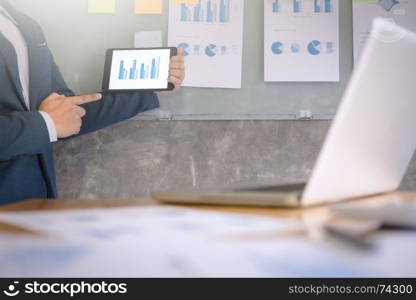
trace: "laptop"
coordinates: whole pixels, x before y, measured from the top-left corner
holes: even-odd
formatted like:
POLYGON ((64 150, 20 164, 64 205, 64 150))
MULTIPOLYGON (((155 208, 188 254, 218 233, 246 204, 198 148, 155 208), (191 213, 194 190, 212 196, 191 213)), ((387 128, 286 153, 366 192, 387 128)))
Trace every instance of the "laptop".
POLYGON ((297 183, 285 185, 226 188, 207 190, 190 190, 159 192, 151 193, 154 199, 168 203, 291 207, 306 207, 395 191, 401 183, 416 148, 416 34, 409 31, 387 20, 377 19, 373 22, 372 29, 368 42, 350 81, 310 177, 307 183, 297 183))

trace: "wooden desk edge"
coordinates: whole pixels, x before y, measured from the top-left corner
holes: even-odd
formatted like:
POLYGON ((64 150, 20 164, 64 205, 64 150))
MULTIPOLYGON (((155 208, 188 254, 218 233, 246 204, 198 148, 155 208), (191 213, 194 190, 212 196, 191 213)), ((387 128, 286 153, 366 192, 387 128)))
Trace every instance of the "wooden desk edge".
MULTIPOLYGON (((91 200, 81 199, 34 199, 2 206, 0 206, 0 212, 15 211, 31 211, 54 210, 82 209, 105 208, 151 206, 158 206, 165 205, 151 198, 138 198, 136 199, 95 199, 91 200)), ((321 211, 329 208, 332 205, 327 205, 305 208, 286 208, 264 207, 248 207, 226 206, 196 205, 179 205, 181 207, 206 210, 248 214, 269 216, 290 217, 300 218, 306 213, 321 211)), ((369 197, 358 199, 349 200, 346 202, 363 201, 377 201, 380 199, 401 199, 405 200, 410 199, 416 199, 416 192, 408 192, 404 191, 369 197)))
MULTIPOLYGON (((0 206, 0 212, 12 212, 57 210, 80 209, 108 208, 127 207, 162 206, 164 205, 150 198, 140 198, 136 199, 106 199, 84 200, 46 199, 34 199, 8 205, 0 206)), ((215 206, 199 205, 181 205, 180 207, 227 213, 235 213, 269 217, 289 218, 301 220, 305 218, 328 213, 330 210, 331 205, 324 205, 316 207, 295 209, 293 208, 270 208, 248 207, 215 206)), ((408 201, 414 201, 416 198, 416 192, 397 192, 393 193, 351 200, 346 202, 368 203, 372 203, 380 201, 395 201, 399 200, 408 201)), ((30 229, 21 228, 8 224, 0 222, 0 232, 14 234, 18 233, 29 234, 31 233, 30 229)))

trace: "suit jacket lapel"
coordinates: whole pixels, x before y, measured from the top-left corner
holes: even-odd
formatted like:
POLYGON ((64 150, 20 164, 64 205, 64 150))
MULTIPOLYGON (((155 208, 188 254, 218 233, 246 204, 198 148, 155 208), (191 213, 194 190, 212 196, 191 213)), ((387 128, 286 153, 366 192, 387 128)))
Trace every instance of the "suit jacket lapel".
POLYGON ((38 88, 40 85, 38 81, 43 79, 37 76, 38 71, 40 67, 43 62, 38 59, 37 55, 38 51, 36 51, 40 46, 35 38, 33 24, 25 20, 18 14, 12 17, 15 17, 19 24, 19 28, 22 34, 26 41, 28 50, 29 62, 29 95, 31 111, 32 110, 36 109, 38 105, 38 88))
MULTIPOLYGON (((41 46, 36 38, 35 29, 35 24, 27 18, 13 8, 7 1, 3 1, 3 4, 10 14, 17 22, 20 30, 27 44, 29 60, 29 89, 30 109, 33 110, 37 109, 39 103, 38 94, 39 96, 38 87, 41 86, 38 81, 43 79, 36 75, 39 69, 44 62, 39 60, 36 54, 38 53, 37 49, 41 46)), ((20 78, 18 81, 20 86, 20 78)), ((23 102, 24 104, 24 99, 22 95, 23 102)), ((45 41, 41 41, 42 43, 45 41)))
POLYGON ((13 84, 14 86, 20 102, 25 109, 27 109, 26 105, 22 91, 22 88, 19 75, 16 52, 12 44, 5 38, 3 34, 0 34, 0 52, 3 57, 13 84))

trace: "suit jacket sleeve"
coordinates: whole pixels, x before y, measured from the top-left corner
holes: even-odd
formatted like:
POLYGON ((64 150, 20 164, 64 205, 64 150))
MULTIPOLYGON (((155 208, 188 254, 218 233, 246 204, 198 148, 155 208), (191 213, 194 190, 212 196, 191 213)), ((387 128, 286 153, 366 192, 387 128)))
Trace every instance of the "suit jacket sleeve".
POLYGON ((8 114, 0 115, 0 160, 7 161, 25 155, 33 155, 41 153, 46 145, 50 143, 49 133, 44 120, 39 112, 35 111, 31 111, 29 112, 15 112, 8 114))
MULTIPOLYGON (((103 94, 103 98, 99 101, 86 104, 81 106, 87 111, 86 115, 83 119, 83 123, 79 134, 75 136, 69 137, 72 138, 89 133, 131 118, 142 112, 160 107, 157 95, 153 93, 146 93, 136 92, 134 93, 111 93, 103 94)), ((52 60, 52 91, 69 96, 74 96, 74 94, 67 86, 56 63, 52 60)))

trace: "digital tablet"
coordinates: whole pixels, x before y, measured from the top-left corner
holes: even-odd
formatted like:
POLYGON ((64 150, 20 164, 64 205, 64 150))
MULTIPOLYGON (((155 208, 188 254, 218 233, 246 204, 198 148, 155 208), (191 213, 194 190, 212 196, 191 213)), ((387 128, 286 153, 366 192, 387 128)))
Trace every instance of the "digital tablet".
POLYGON ((107 49, 103 83, 103 92, 120 92, 143 91, 166 91, 174 89, 174 85, 168 82, 170 61, 171 57, 177 55, 177 48, 137 48, 133 49, 107 49))

